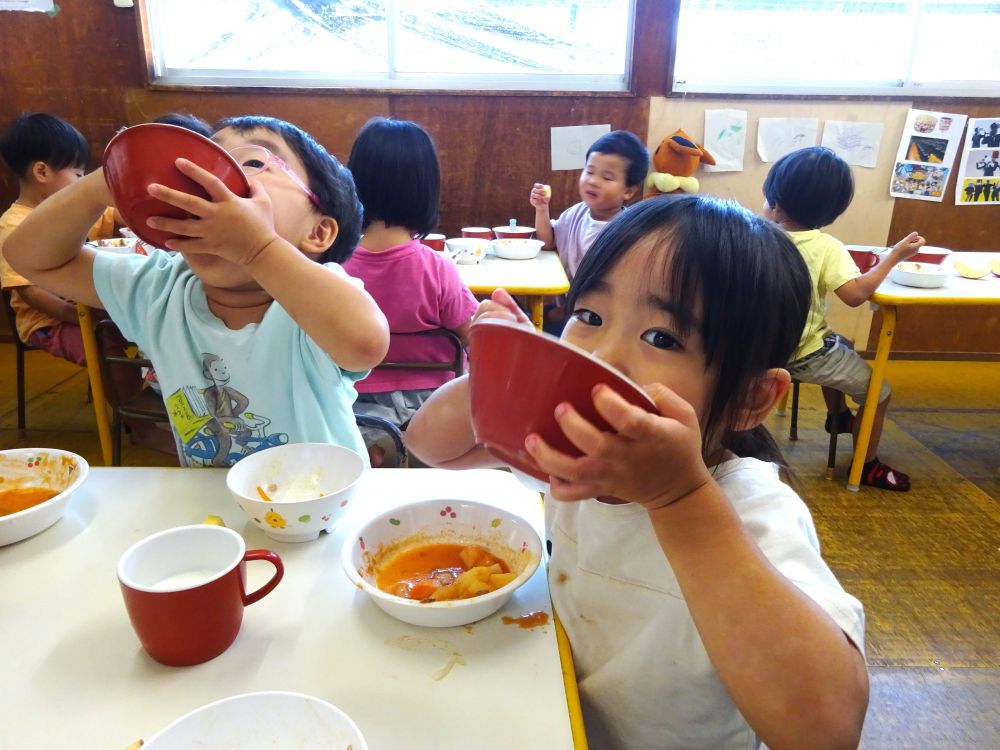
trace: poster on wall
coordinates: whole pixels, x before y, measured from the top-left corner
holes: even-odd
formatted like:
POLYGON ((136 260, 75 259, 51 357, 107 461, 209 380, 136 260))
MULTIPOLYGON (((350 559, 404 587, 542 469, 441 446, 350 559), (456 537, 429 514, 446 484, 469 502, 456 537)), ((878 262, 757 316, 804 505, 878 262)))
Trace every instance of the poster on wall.
POLYGON ((890 183, 890 195, 896 197, 941 202, 957 153, 966 121, 966 115, 918 110, 910 110, 907 115, 890 183))
POLYGON ((716 165, 703 165, 706 172, 715 172, 742 171, 744 167, 744 157, 746 141, 747 115, 746 110, 725 109, 705 110, 705 128, 704 147, 715 159, 716 165))
POLYGON ((1000 115, 992 117, 970 119, 964 149, 958 165, 958 181, 956 185, 956 205, 1000 205, 1000 115))
POLYGON ((884 124, 879 122, 860 122, 827 120, 824 124, 821 145, 832 149, 845 160, 848 164, 868 168, 876 168, 884 124))
POLYGON ((0 0, 0 11, 8 10, 11 11, 28 11, 45 12, 50 13, 54 10, 53 5, 53 0, 0 0))
POLYGON ((796 150, 816 145, 818 137, 818 118, 760 118, 758 124, 758 139, 757 146, 758 154, 764 163, 776 161, 783 156, 796 150))

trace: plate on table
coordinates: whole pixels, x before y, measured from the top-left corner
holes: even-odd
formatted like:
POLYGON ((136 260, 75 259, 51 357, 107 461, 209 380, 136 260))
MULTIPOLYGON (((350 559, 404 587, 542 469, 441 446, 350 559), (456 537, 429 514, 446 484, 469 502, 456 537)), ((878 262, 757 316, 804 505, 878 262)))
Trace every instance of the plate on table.
POLYGON ((944 286, 949 275, 948 271, 935 263, 920 263, 911 261, 899 263, 890 271, 889 276, 890 280, 901 285, 920 288, 938 288, 944 286))
POLYGON ((367 750, 367 745, 357 725, 339 708, 321 699, 305 694, 281 691, 265 691, 232 696, 198 708, 173 722, 142 744, 143 750, 189 750, 193 748, 210 748, 214 750, 255 750, 259 748, 294 748, 298 750, 367 750))

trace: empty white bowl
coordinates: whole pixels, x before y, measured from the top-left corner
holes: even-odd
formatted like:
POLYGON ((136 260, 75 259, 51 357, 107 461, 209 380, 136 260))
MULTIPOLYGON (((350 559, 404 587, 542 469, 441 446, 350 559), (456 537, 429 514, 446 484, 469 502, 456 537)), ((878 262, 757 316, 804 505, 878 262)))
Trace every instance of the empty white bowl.
POLYGON ((480 263, 486 256, 491 246, 491 240, 476 238, 451 238, 445 240, 445 254, 459 264, 468 265, 480 263))
POLYGON ((321 699, 305 694, 282 691, 265 691, 232 696, 203 706, 179 718, 143 743, 144 750, 190 750, 194 748, 212 748, 216 750, 235 750, 239 748, 296 748, 302 750, 321 750, 349 748, 356 750, 367 750, 367 744, 357 725, 339 708, 321 699))
POLYGON ((359 454, 342 446, 320 443, 292 443, 253 453, 232 466, 227 472, 227 486, 237 504, 270 539, 287 542, 303 542, 316 539, 322 530, 331 531, 346 513, 365 468, 365 462, 359 454))
POLYGON ((889 278, 895 283, 907 286, 923 288, 938 288, 944 286, 949 275, 947 271, 935 263, 922 263, 908 261, 896 265, 889 273, 889 278))
POLYGON ((404 622, 420 626, 445 627, 464 625, 487 617, 504 606, 516 590, 534 574, 541 559, 541 541, 533 526, 527 521, 511 512, 489 504, 464 500, 439 499, 409 503, 385 512, 367 520, 346 537, 341 556, 345 572, 353 583, 371 597, 375 604, 388 614, 404 622), (492 592, 470 598, 444 601, 422 602, 395 596, 376 587, 376 576, 381 567, 399 553, 416 546, 436 543, 455 543, 481 546, 506 563, 511 572, 517 573, 516 579, 492 592))
POLYGON ((59 492, 49 499, 16 512, 0 516, 0 546, 11 544, 30 537, 50 527, 63 516, 74 492, 85 480, 89 472, 89 464, 81 456, 64 450, 45 448, 21 448, 0 451, 0 492, 32 488, 45 488, 59 492))
POLYGON ((514 260, 531 259, 537 257, 543 246, 544 242, 540 240, 532 239, 499 239, 493 241, 493 247, 495 255, 501 258, 514 260))

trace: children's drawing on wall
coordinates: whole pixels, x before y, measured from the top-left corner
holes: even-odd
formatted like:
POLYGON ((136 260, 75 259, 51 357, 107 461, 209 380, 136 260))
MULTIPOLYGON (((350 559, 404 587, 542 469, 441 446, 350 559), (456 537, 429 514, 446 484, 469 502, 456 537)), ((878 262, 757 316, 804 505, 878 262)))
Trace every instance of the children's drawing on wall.
POLYGON ((956 205, 1000 205, 1000 116, 987 118, 970 118, 966 141, 959 164, 958 187, 956 191, 956 205))
POLYGON ((953 167, 967 118, 965 115, 917 110, 909 110, 902 133, 890 184, 891 196, 938 202, 942 201, 950 173, 953 167))
POLYGON ((715 158, 715 165, 703 165, 706 172, 715 172, 742 171, 744 167, 744 156, 746 144, 747 112, 743 110, 719 109, 720 110, 705 110, 705 127, 704 146, 715 158))
POLYGON ((876 167, 884 126, 881 122, 857 122, 828 120, 824 123, 824 127, 821 144, 833 150, 850 165, 872 168, 876 167))
POLYGON ((772 162, 791 152, 805 147, 817 145, 818 131, 818 118, 760 118, 758 125, 758 137, 757 148, 760 158, 765 162, 772 162))

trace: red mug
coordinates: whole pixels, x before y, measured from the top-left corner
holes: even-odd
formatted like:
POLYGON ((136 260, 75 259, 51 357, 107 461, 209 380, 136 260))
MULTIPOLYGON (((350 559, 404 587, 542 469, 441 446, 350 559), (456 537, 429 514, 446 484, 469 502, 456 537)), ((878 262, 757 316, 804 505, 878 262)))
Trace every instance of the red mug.
POLYGON ((849 253, 861 272, 865 273, 876 266, 880 261, 880 256, 871 250, 857 249, 848 249, 849 253))
POLYGON ((443 251, 445 247, 445 234, 427 234, 421 241, 424 245, 431 248, 436 251, 443 251))
POLYGON ((462 238, 477 238, 490 240, 494 239, 493 231, 489 228, 485 227, 462 227, 462 238))
POLYGON ((205 662, 223 653, 235 640, 241 625, 244 607, 257 601, 272 591, 284 575, 280 556, 269 550, 246 550, 245 542, 238 533, 225 527, 204 524, 168 529, 134 543, 119 559, 117 573, 129 618, 142 646, 153 659, 168 666, 187 666, 205 662), (249 595, 246 591, 246 561, 267 560, 277 569, 268 582, 249 595))

